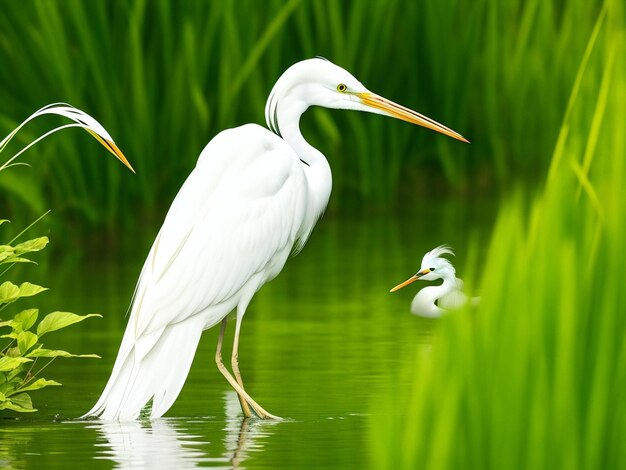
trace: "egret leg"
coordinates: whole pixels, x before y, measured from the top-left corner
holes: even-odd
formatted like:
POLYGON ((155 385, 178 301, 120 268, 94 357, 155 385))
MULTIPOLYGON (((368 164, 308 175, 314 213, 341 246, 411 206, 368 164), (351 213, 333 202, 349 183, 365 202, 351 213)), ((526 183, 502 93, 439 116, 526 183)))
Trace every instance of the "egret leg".
MULTIPOLYGON (((241 321, 243 317, 238 316, 236 321, 236 325, 234 338, 231 359, 231 365, 236 379, 241 388, 245 390, 242 378, 240 373, 238 359, 238 349, 241 321)), ((242 396, 238 395, 242 411, 245 417, 249 417, 251 416, 248 404, 242 396)))
POLYGON ((237 382, 226 368, 222 361, 221 351, 225 329, 226 328, 227 318, 222 320, 215 358, 216 363, 219 370, 239 395, 239 396, 244 398, 245 400, 260 418, 265 419, 275 419, 279 420, 280 418, 269 413, 254 401, 237 382))

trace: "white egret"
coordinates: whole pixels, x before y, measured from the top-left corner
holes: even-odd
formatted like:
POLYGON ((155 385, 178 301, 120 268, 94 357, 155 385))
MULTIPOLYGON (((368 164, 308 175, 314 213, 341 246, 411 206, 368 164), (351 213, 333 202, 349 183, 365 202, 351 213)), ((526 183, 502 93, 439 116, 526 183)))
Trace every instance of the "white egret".
POLYGON ((443 280, 442 284, 435 286, 429 286, 420 290, 414 298, 411 304, 411 312, 416 315, 431 318, 439 318, 449 310, 460 308, 470 301, 474 305, 479 302, 479 297, 470 298, 463 292, 463 281, 456 277, 456 270, 450 261, 442 256, 446 254, 454 255, 453 250, 444 244, 426 253, 422 260, 421 266, 417 273, 405 281, 391 289, 390 292, 394 292, 418 280, 433 281, 439 279, 443 280))
POLYGON ((169 210, 142 269, 133 299, 129 321, 109 380, 99 400, 87 414, 109 420, 136 419, 146 404, 152 399, 151 418, 160 417, 173 405, 187 377, 202 331, 221 323, 215 359, 219 370, 238 394, 244 415, 251 416, 250 407, 260 418, 274 418, 245 391, 238 364, 238 347, 241 324, 247 307, 254 294, 281 271, 288 257, 302 248, 326 206, 331 192, 331 170, 324 156, 304 139, 299 128, 300 116, 311 106, 366 111, 390 116, 429 128, 465 142, 461 135, 431 119, 370 92, 350 73, 321 57, 296 63, 284 72, 272 89, 265 110, 268 129, 253 123, 221 132, 211 140, 201 153, 196 166, 181 188, 169 210), (228 314, 236 308, 236 320, 231 362, 233 374, 223 364, 221 350, 228 314))

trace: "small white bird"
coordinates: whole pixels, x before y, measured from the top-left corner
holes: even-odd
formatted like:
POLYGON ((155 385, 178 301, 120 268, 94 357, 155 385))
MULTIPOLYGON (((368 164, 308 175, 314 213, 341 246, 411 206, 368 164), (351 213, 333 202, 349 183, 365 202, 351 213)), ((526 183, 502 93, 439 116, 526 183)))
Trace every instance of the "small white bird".
POLYGON ((448 254, 454 256, 452 249, 444 244, 426 253, 423 258, 420 269, 417 273, 405 281, 391 289, 390 292, 394 292, 418 280, 432 281, 442 279, 443 283, 436 286, 429 286, 420 290, 414 298, 411 304, 411 312, 416 315, 429 318, 439 318, 448 311, 460 308, 469 302, 473 305, 478 305, 479 297, 468 297, 463 291, 463 281, 456 277, 456 270, 450 261, 441 255, 448 254))

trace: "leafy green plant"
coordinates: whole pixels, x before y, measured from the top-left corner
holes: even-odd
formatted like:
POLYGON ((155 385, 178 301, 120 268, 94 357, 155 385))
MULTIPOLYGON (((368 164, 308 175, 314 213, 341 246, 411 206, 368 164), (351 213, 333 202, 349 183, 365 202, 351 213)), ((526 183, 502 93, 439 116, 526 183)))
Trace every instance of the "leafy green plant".
MULTIPOLYGON (((37 322, 39 315, 39 310, 35 308, 27 308, 14 315, 12 319, 0 322, 0 335, 6 342, 0 351, 0 410, 10 410, 20 412, 35 412, 29 392, 51 386, 60 386, 59 382, 42 378, 41 373, 57 358, 81 357, 86 358, 99 358, 94 354, 76 355, 63 350, 50 349, 44 348, 41 338, 46 334, 62 329, 91 317, 101 317, 97 314, 79 315, 72 313, 59 311, 50 313, 37 322)), ((47 237, 41 237, 12 245, 13 240, 8 244, 0 245, 0 268, 4 267, 0 276, 4 275, 15 263, 34 263, 26 255, 45 249, 49 241, 47 237)), ((0 312, 20 299, 36 295, 48 289, 25 281, 19 285, 6 280, 0 286, 0 312)), ((7 221, 3 219, 0 224, 7 221)))
MULTIPOLYGON (((53 312, 47 315, 39 322, 33 331, 39 315, 38 309, 30 308, 19 312, 10 320, 0 321, 0 328, 10 328, 10 332, 6 332, 0 336, 8 341, 0 351, 0 410, 10 410, 20 412, 35 412, 29 392, 61 383, 40 377, 41 372, 58 357, 100 357, 94 354, 76 355, 65 351, 44 348, 40 340, 44 335, 98 315, 92 314, 82 316, 67 312, 53 312), (46 362, 37 368, 38 362, 46 362)), ((85 129, 89 133, 130 169, 134 171, 109 134, 99 122, 84 112, 65 103, 53 103, 38 110, 11 131, 0 143, 0 154, 4 151, 13 138, 30 122, 43 115, 59 115, 73 122, 52 129, 37 138, 33 138, 19 151, 10 156, 0 167, 0 173, 9 168, 21 164, 14 161, 22 154, 36 144, 57 131, 73 127, 85 129)), ((17 263, 34 263, 25 255, 43 250, 49 242, 48 237, 41 237, 16 244, 12 244, 49 212, 47 212, 6 244, 0 246, 0 278, 17 263)), ((8 280, 0 285, 0 312, 21 298, 34 296, 46 290, 46 288, 27 282, 17 285, 8 280)), ((1 219, 0 225, 6 223, 7 219, 1 219)))

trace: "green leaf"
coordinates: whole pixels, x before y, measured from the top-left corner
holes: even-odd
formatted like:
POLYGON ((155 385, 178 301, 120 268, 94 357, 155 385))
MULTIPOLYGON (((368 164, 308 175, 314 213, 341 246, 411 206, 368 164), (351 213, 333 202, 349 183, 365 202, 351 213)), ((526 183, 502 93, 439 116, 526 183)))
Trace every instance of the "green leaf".
POLYGON ((11 371, 19 366, 23 363, 32 361, 31 359, 22 357, 9 357, 5 356, 0 358, 0 372, 11 371))
POLYGON ((17 388, 21 385, 23 381, 21 378, 19 378, 15 379, 9 380, 1 384, 0 385, 0 393, 2 393, 6 396, 8 396, 13 393, 14 393, 17 388))
POLYGON ((47 315, 43 319, 39 324, 37 328, 37 334, 41 336, 49 332, 61 329, 84 320, 91 317, 103 317, 98 314, 90 314, 82 316, 67 312, 54 312, 47 315))
POLYGON ((21 357, 22 355, 18 347, 12 347, 8 349, 7 350, 5 354, 5 355, 9 357, 21 357))
POLYGON ((0 285, 0 304, 4 303, 8 303, 12 302, 18 298, 20 294, 20 288, 14 284, 9 281, 6 281, 0 285))
POLYGON ((0 410, 2 410, 6 409, 15 411, 20 412, 36 412, 37 410, 33 408, 34 409, 26 409, 17 405, 13 404, 10 400, 7 400, 7 401, 0 403, 0 410))
POLYGON ((15 404, 16 404, 25 408, 32 409, 32 401, 28 393, 20 393, 11 397, 11 401, 15 404))
POLYGON ((36 380, 28 385, 18 390, 21 392, 36 390, 43 388, 47 386, 61 386, 61 384, 53 380, 49 380, 42 378, 36 380))
POLYGON ((32 403, 30 396, 26 393, 20 393, 10 398, 5 401, 0 403, 0 409, 9 409, 14 411, 23 412, 33 412, 38 410, 33 408, 32 403))
POLYGON ((13 377, 15 378, 8 377, 3 373, 5 381, 0 384, 0 393, 4 393, 7 397, 16 390, 24 381, 21 377, 13 377))
POLYGON ((29 329, 33 326, 37 319, 38 315, 38 309, 29 309, 19 312, 21 313, 16 314, 13 320, 15 322, 21 322, 22 330, 25 331, 29 329))
POLYGON ((9 381, 17 383, 18 385, 22 383, 24 378, 19 375, 24 373, 25 369, 29 364, 25 362, 16 367, 12 370, 7 372, 7 378, 9 381))
POLYGON ((32 296, 49 289, 27 282, 25 282, 20 285, 19 290, 19 297, 27 297, 32 296))
POLYGON ((6 400, 6 396, 2 393, 0 393, 0 402, 2 402, 6 400))
POLYGON ((100 356, 93 354, 88 354, 78 355, 70 353, 66 351, 60 350, 55 350, 45 349, 40 347, 30 352, 26 356, 30 358, 43 357, 47 358, 62 357, 66 358, 69 357, 95 358, 100 358, 100 356))
POLYGON ((11 222, 7 219, 0 219, 0 225, 4 224, 5 223, 9 223, 11 222))
POLYGON ((20 406, 13 403, 9 400, 5 401, 0 403, 0 410, 7 409, 19 412, 35 412, 38 410, 33 408, 28 409, 20 406))
POLYGON ((6 382, 2 384, 0 384, 0 393, 3 393, 5 396, 16 389, 16 384, 10 382, 6 382))
POLYGON ((24 354, 37 343, 38 337, 36 334, 29 331, 23 331, 18 335, 17 340, 19 350, 21 354, 24 354))
POLYGON ((25 355, 30 358, 43 357, 47 358, 62 357, 72 357, 73 355, 67 351, 59 350, 53 350, 41 348, 38 348, 25 355))
POLYGON ((37 285, 26 282, 22 283, 19 287, 9 281, 6 281, 0 285, 0 304, 5 303, 10 303, 21 297, 27 297, 35 295, 47 289, 37 285))
POLYGON ((47 238, 46 236, 26 241, 15 246, 14 250, 17 255, 20 255, 24 253, 39 251, 44 249, 49 242, 48 236, 47 238))
POLYGON ((0 264, 19 263, 27 263, 38 264, 33 261, 26 258, 25 258, 14 256, 8 258, 1 262, 0 263, 0 264))
POLYGON ((8 245, 0 245, 0 262, 1 262, 7 258, 14 255, 14 251, 12 246, 8 245))

